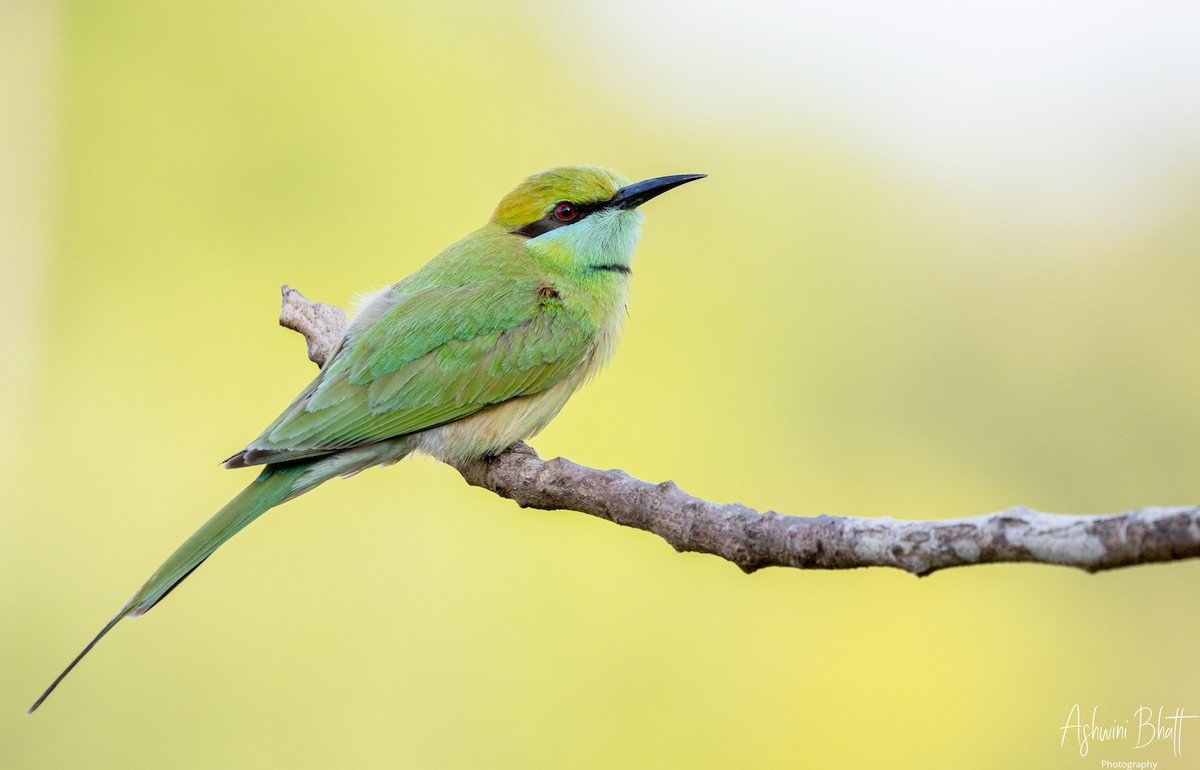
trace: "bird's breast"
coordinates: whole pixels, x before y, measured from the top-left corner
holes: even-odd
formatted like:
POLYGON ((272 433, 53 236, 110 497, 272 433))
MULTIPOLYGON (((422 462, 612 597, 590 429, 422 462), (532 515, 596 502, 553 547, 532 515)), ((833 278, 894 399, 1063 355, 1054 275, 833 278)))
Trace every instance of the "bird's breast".
POLYGON ((614 353, 622 325, 623 312, 620 317, 600 328, 591 347, 579 364, 565 377, 547 389, 489 406, 465 418, 415 434, 413 438, 415 448, 446 462, 461 461, 498 454, 514 442, 528 439, 540 432, 560 411, 574 392, 600 371, 614 353))

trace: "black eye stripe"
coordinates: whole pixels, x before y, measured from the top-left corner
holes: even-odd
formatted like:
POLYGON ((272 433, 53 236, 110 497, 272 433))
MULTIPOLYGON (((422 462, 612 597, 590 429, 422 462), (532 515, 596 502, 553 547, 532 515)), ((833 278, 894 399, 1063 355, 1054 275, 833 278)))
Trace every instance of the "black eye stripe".
POLYGON ((575 203, 568 201, 558 201, 543 218, 522 226, 511 231, 514 234, 532 238, 554 229, 577 223, 592 214, 605 208, 610 201, 604 201, 592 203, 575 203), (555 215, 559 208, 564 203, 572 206, 576 215, 568 221, 561 220, 555 215))

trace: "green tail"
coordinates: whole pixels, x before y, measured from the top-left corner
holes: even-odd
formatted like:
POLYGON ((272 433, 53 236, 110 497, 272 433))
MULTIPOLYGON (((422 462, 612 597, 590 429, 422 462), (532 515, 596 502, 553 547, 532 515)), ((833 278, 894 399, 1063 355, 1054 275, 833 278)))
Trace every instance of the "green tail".
POLYGON ((35 711, 88 652, 124 617, 142 615, 154 606, 216 550, 222 544, 259 516, 296 493, 306 491, 317 484, 302 483, 302 477, 311 467, 307 462, 282 466, 267 466, 259 477, 222 508, 178 548, 141 588, 100 631, 51 684, 26 713, 35 711))

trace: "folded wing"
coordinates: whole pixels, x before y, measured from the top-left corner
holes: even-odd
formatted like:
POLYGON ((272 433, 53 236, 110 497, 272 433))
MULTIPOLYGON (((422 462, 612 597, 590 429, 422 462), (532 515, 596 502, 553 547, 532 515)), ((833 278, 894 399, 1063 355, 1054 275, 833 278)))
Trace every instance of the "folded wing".
POLYGON ((448 287, 431 286, 379 300, 393 304, 364 329, 352 326, 345 343, 312 383, 255 441, 225 463, 229 468, 304 459, 402 436, 469 416, 486 407, 549 388, 581 365, 597 334, 586 317, 569 312, 557 294, 537 285, 519 286, 507 281, 448 287))

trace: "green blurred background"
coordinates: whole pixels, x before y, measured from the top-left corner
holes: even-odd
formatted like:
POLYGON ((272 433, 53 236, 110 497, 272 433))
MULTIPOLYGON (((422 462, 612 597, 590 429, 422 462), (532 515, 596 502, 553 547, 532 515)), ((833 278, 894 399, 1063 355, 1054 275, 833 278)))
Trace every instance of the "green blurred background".
POLYGON ((0 768, 249 767, 1097 767, 1100 760, 1151 759, 1170 769, 1200 763, 1200 726, 1184 733, 1182 758, 1167 745, 1093 744, 1086 759, 1059 732, 1073 703, 1119 723, 1141 705, 1200 712, 1200 563, 1176 563, 1091 576, 1060 568, 1008 565, 953 570, 924 579, 884 570, 831 573, 766 570, 748 577, 715 557, 677 554, 657 538, 575 513, 528 511, 464 484, 452 469, 421 459, 330 484, 250 526, 148 618, 120 626, 33 718, 22 715, 35 696, 176 545, 252 476, 216 464, 253 437, 314 374, 298 337, 275 326, 281 282, 333 304, 396 280, 486 219, 498 199, 526 174, 565 162, 607 165, 635 178, 702 170, 711 177, 649 204, 624 342, 614 364, 533 442, 542 454, 677 482, 692 494, 792 513, 933 518, 981 514, 1019 503, 1057 512, 1098 512, 1199 500, 1200 79, 1199 14, 1178 4, 882 4, 509 3, 345 1, 169 3, 8 0, 0 14, 0 277, 4 289, 0 475, 0 768))

